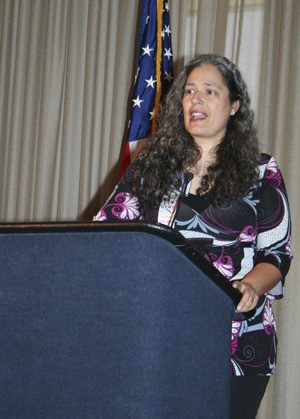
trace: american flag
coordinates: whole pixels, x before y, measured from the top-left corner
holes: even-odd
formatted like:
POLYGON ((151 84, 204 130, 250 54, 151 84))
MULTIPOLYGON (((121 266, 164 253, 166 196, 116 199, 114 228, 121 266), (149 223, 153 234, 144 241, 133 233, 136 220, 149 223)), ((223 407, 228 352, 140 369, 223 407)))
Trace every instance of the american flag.
POLYGON ((142 6, 135 80, 132 97, 128 136, 126 141, 121 170, 121 175, 137 155, 145 141, 145 139, 155 132, 159 108, 161 101, 167 92, 173 80, 173 61, 169 9, 168 0, 143 0, 142 6))

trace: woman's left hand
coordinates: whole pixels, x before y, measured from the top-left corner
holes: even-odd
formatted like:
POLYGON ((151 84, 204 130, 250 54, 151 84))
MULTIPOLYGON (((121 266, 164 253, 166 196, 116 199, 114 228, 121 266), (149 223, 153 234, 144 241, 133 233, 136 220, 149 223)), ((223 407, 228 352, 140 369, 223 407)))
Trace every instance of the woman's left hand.
POLYGON ((264 294, 273 288, 280 280, 282 276, 280 270, 272 264, 262 262, 258 264, 240 281, 233 281, 232 286, 237 289, 242 293, 242 297, 237 307, 237 312, 248 312, 256 307, 260 296, 264 294))
POLYGON ((232 285, 234 287, 233 288, 237 289, 242 293, 242 297, 237 307, 237 311, 240 312, 247 312, 255 308, 258 302, 259 298, 255 291, 252 287, 245 283, 237 281, 234 281, 232 285))

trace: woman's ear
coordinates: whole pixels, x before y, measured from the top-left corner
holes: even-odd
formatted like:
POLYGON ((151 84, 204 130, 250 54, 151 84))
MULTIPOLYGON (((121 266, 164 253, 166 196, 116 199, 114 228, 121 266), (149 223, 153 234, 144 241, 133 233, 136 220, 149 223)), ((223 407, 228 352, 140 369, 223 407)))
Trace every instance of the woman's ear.
POLYGON ((238 110, 240 106, 240 100, 236 100, 238 101, 234 101, 232 104, 231 111, 230 115, 232 116, 235 115, 235 114, 238 110))

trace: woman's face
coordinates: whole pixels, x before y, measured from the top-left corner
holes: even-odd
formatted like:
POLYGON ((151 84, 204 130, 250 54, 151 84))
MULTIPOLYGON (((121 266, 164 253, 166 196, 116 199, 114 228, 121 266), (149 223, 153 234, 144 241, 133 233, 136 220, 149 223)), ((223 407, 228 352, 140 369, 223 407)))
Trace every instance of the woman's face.
POLYGON ((228 119, 239 109, 239 101, 231 103, 229 97, 229 91, 219 70, 211 64, 206 64, 192 70, 186 81, 182 103, 185 129, 194 139, 197 144, 201 146, 209 146, 213 147, 221 141, 225 135, 228 119))

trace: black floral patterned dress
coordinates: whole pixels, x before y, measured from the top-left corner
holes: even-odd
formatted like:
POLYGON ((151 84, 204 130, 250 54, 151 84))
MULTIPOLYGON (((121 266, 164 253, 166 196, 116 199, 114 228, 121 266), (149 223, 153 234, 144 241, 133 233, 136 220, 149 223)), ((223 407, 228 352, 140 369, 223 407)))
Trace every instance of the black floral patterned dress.
MULTIPOLYGON (((247 196, 235 200, 228 205, 220 206, 215 206, 211 204, 209 193, 203 197, 189 194, 182 199, 174 221, 173 227, 196 246, 201 255, 217 268, 224 276, 224 280, 234 281, 242 279, 257 264, 263 262, 269 263, 277 267, 282 273, 281 283, 260 298, 254 316, 247 320, 232 320, 232 340, 231 375, 271 375, 276 365, 277 340, 276 327, 272 306, 272 302, 283 297, 284 280, 289 268, 292 257, 291 248, 291 230, 289 206, 283 179, 275 159, 263 153, 259 166, 260 172, 259 187, 250 191, 247 196)), ((116 187, 112 195, 94 218, 94 221, 114 220, 127 221, 133 221, 141 219, 138 199, 134 194, 131 188, 130 169, 116 187)))

